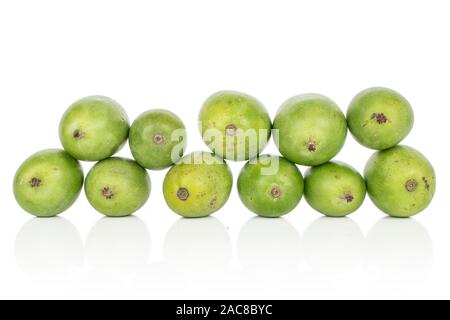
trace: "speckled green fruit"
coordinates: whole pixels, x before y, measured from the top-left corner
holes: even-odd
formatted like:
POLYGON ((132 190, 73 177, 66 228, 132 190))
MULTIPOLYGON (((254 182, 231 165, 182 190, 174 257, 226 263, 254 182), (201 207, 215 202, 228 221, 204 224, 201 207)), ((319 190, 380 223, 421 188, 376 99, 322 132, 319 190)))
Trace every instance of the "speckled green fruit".
POLYGON ((299 203, 303 194, 304 182, 301 174, 296 165, 282 157, 268 155, 264 155, 256 159, 248 162, 241 171, 237 182, 240 199, 247 208, 257 214, 264 217, 279 217, 292 211, 299 203))
POLYGON ((72 104, 64 114, 60 123, 59 133, 61 142, 65 150, 74 157, 79 160, 90 161, 99 161, 110 157, 122 148, 128 138, 129 128, 128 118, 123 108, 115 101, 107 97, 101 96, 90 96, 81 99, 72 104))
POLYGON ((305 175, 305 198, 312 208, 321 213, 327 216, 336 217, 343 217, 352 213, 358 209, 362 204, 365 198, 366 192, 366 186, 363 177, 353 167, 341 162, 333 161, 308 169, 305 175))
POLYGON ((398 93, 390 89, 378 87, 364 90, 354 97, 349 106, 347 113, 347 118, 349 130, 357 141, 363 145, 369 148, 380 150, 386 149, 394 146, 401 142, 409 133, 413 127, 414 119, 413 111, 408 101, 398 93))
POLYGON ((393 217, 410 217, 424 210, 430 203, 434 195, 436 185, 434 169, 428 160, 419 151, 407 146, 397 146, 386 150, 375 152, 368 161, 365 168, 365 176, 368 194, 373 202, 379 209, 393 217))
POLYGON ((224 160, 210 153, 202 152, 195 152, 184 157, 174 166, 169 171, 164 179, 163 188, 164 197, 169 207, 176 213, 184 217, 192 218, 208 216, 222 208, 228 199, 232 188, 233 180, 231 172, 224 160))
POLYGON ((78 161, 73 158, 66 151, 55 149, 41 151, 35 154, 30 157, 21 165, 16 174, 14 179, 13 186, 14 195, 19 205, 26 211, 33 215, 40 217, 50 217, 55 216, 66 210, 75 202, 79 195, 83 184, 83 171, 78 161))
POLYGON ((216 93, 209 97, 203 105, 199 115, 199 126, 204 141, 208 146, 216 155, 230 160, 239 161, 251 159, 261 153, 270 138, 272 124, 268 113, 263 104, 253 97, 243 93, 231 91, 222 91, 216 93))
POLYGON ((166 110, 157 109, 148 111, 140 115, 133 123, 130 130, 129 142, 131 151, 136 161, 144 168, 157 170, 167 168, 180 159, 183 155, 186 144, 186 132, 185 127, 181 119, 173 113, 166 110))
POLYGON ((318 94, 305 94, 292 97, 285 102, 279 109, 274 121, 274 138, 281 154, 289 160, 298 164, 310 166, 314 166, 327 162, 337 155, 343 146, 347 135, 347 126, 345 117, 341 110, 333 101, 326 97, 318 94))
POLYGON ((98 211, 106 216, 117 217, 129 216, 142 207, 147 201, 149 197, 151 189, 151 185, 150 178, 146 170, 140 166, 137 162, 127 159, 115 157, 104 160, 96 164, 91 170, 86 178, 85 189, 86 195, 91 205, 98 211))

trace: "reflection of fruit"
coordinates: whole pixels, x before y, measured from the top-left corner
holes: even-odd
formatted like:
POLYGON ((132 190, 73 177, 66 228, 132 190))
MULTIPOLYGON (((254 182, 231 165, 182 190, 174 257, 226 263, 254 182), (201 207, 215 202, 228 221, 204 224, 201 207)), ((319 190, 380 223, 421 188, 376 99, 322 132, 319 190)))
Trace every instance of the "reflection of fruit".
POLYGON ((428 276, 433 267, 433 247, 432 240, 426 228, 415 219, 398 219, 390 217, 384 217, 377 222, 369 231, 366 238, 364 252, 364 269, 370 272, 372 281, 378 284, 403 285, 410 287, 414 285, 421 285, 428 276))
POLYGON ((306 94, 293 97, 288 100, 280 107, 274 120, 275 140, 281 154, 289 160, 298 164, 312 166, 321 164, 330 160, 340 151, 344 144, 347 133, 347 126, 344 114, 334 102, 328 98, 324 96, 316 94, 306 94))
POLYGON ((408 217, 417 214, 426 208, 432 200, 435 190, 435 173, 433 167, 425 157, 419 152, 411 147, 403 146, 397 146, 392 148, 374 153, 367 163, 365 169, 365 175, 368 194, 376 206, 383 211, 388 214, 395 217, 408 217))
POLYGON ((263 105, 256 99, 248 95, 242 93, 230 91, 221 91, 209 97, 204 104, 199 115, 199 125, 203 139, 210 149, 218 156, 231 160, 247 160, 254 157, 260 153, 268 142, 271 132, 271 121, 267 111, 263 105))
POLYGON ((22 208, 33 215, 41 217, 49 217, 54 216, 68 209, 75 201, 78 197, 82 187, 84 178, 82 169, 79 163, 67 153, 61 150, 46 150, 37 153, 28 158, 21 166, 15 175, 13 189, 17 201, 22 208))
POLYGON ((364 236, 358 224, 349 218, 345 217, 341 219, 337 219, 328 217, 321 217, 311 223, 304 232, 302 239, 302 246, 301 250, 303 255, 305 264, 309 269, 322 278, 325 276, 331 276, 339 274, 351 272, 354 267, 358 265, 362 257, 364 240, 364 236))
POLYGON ((184 124, 180 118, 170 111, 157 109, 148 111, 140 115, 133 123, 130 130, 129 143, 133 156, 140 165, 148 169, 162 169, 168 167, 181 158, 186 146, 186 136, 184 124))
POLYGON ((60 125, 60 137, 62 145, 67 152, 77 159, 89 161, 97 161, 105 159, 116 153, 124 144, 128 138, 129 128, 128 118, 123 108, 115 101, 109 98, 101 96, 91 96, 80 99, 70 106, 63 116, 60 125))
POLYGON ((199 273, 203 276, 210 273, 214 273, 221 269, 225 269, 232 257, 232 246, 230 238, 225 227, 220 221, 213 217, 206 217, 202 219, 179 219, 171 226, 166 235, 163 248, 164 257, 169 266, 182 273, 199 273))
POLYGON ((174 166, 169 171, 164 179, 163 190, 165 199, 169 207, 176 213, 185 217, 200 217, 207 216, 217 211, 225 204, 229 197, 232 187, 233 180, 231 172, 225 161, 209 153, 203 152, 196 152, 188 155, 183 158, 174 166))
MULTIPOLYGON (((237 238, 237 256, 243 268, 253 273, 264 274, 264 273, 273 274, 274 270, 292 271, 299 267, 302 252, 300 235, 295 227, 284 218, 274 219, 266 219, 258 216, 250 219, 245 223, 241 229, 237 238)), ((285 276, 292 279, 292 272, 278 272, 276 276, 277 280, 281 277, 285 276)), ((259 281, 264 278, 263 276, 259 281)))
POLYGON ((361 175, 353 168, 346 164, 339 162, 329 162, 322 165, 308 169, 305 178, 305 198, 310 205, 316 210, 328 216, 341 217, 345 216, 357 210, 362 204, 364 200, 366 192, 365 182, 361 175))
POLYGON ((103 217, 93 225, 86 238, 86 256, 90 264, 96 269, 102 272, 109 272, 113 271, 117 272, 128 273, 135 271, 139 267, 145 264, 150 256, 151 242, 149 231, 145 223, 136 216, 128 216, 120 219, 107 217, 103 217))
POLYGON ((392 90, 385 88, 369 88, 359 93, 351 102, 347 112, 347 119, 349 128, 352 134, 358 142, 367 147, 380 150, 389 148, 396 145, 404 139, 412 129, 414 120, 413 111, 408 101, 398 93, 392 90))
POLYGON ((241 171, 238 180, 238 189, 239 195, 242 201, 247 208, 259 215, 267 217, 279 217, 292 211, 300 201, 303 194, 303 189, 304 185, 302 176, 296 165, 282 157, 265 155, 258 158, 255 162, 251 161, 246 164, 241 171))
POLYGON ((14 250, 17 264, 27 276, 31 277, 33 282, 37 282, 46 286, 53 284, 62 283, 68 279, 78 279, 82 272, 83 268, 84 254, 83 241, 79 232, 73 224, 64 218, 57 217, 43 219, 39 218, 34 218, 26 222, 17 233, 14 250))
POLYGON ((110 158, 97 163, 91 170, 86 179, 85 189, 88 200, 95 209, 108 216, 120 217, 130 215, 139 209, 145 204, 149 197, 151 188, 150 179, 147 172, 134 161, 121 158, 110 158))

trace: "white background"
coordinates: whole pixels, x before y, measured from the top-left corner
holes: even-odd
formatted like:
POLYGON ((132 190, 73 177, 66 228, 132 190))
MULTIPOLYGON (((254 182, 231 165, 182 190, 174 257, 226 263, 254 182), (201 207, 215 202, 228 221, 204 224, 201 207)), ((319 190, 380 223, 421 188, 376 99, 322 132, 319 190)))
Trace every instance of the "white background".
MULTIPOLYGON (((172 1, 98 1, 0 0, 0 134, 2 142, 0 173, 0 298, 251 298, 450 298, 450 229, 448 173, 450 42, 450 6, 448 1, 319 1, 233 1, 172 1), (59 147, 58 124, 63 111, 74 101, 86 95, 101 94, 113 97, 125 107, 131 120, 147 109, 167 108, 177 113, 187 125, 189 138, 188 151, 205 150, 197 130, 197 114, 202 103, 210 94, 223 89, 234 89, 254 95, 265 104, 273 117, 279 105, 290 96, 307 92, 317 92, 330 96, 345 111, 350 100, 358 91, 371 86, 388 86, 400 92, 413 104, 416 120, 413 130, 404 142, 423 152, 435 166, 438 184, 435 199, 427 210, 412 220, 388 220, 367 199, 362 208, 347 219, 323 219, 302 200, 299 207, 284 219, 268 220, 255 218, 240 202, 235 188, 227 205, 212 218, 182 221, 166 207, 162 194, 162 180, 166 171, 150 172, 153 188, 150 200, 133 218, 117 219, 103 218, 91 208, 83 193, 76 205, 56 219, 35 219, 21 210, 14 200, 11 186, 15 170, 26 157, 41 149, 59 147)), ((361 171, 372 151, 360 146, 350 137, 337 159, 348 162, 361 171)), ((231 163, 235 180, 243 163, 231 163)), ((131 156, 127 146, 119 155, 131 156)), ((276 152, 272 142, 265 152, 276 152)), ((84 163, 86 173, 92 164, 84 163)))

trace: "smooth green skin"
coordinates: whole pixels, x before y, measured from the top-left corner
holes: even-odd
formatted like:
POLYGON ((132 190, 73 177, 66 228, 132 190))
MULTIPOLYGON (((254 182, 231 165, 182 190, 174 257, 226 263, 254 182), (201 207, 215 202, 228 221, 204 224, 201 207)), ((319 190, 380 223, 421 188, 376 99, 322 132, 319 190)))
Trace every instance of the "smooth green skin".
POLYGON ((431 202, 435 192, 436 185, 434 169, 428 160, 418 151, 410 147, 400 145, 386 150, 375 152, 366 164, 364 173, 366 181, 368 193, 371 199, 378 208, 389 215, 395 217, 404 218, 412 216, 417 214, 426 208, 431 202), (416 189, 410 192, 406 187, 408 181, 416 180, 416 189))
POLYGON ((202 106, 199 116, 199 128, 204 141, 213 152, 220 157, 235 161, 241 161, 250 159, 258 155, 263 150, 270 138, 272 125, 271 120, 267 111, 263 104, 253 97, 243 93, 232 91, 221 91, 210 96, 202 106), (234 136, 226 136, 226 127, 233 124, 238 130, 234 136), (210 139, 204 134, 212 129, 217 132, 217 139, 212 138, 210 139), (253 139, 249 139, 248 129, 254 133, 253 139))
POLYGON ((133 123, 130 130, 129 143, 132 154, 136 161, 144 168, 158 170, 166 168, 172 165, 182 157, 187 144, 185 127, 181 119, 173 113, 166 110, 157 109, 148 111, 140 115, 133 123), (181 144, 181 148, 174 159, 172 159, 172 152, 176 146, 181 144), (179 130, 183 132, 183 137, 176 136, 177 140, 172 140, 172 135, 179 130), (159 143, 154 137, 163 137, 163 142, 159 143))
POLYGON ((104 160, 96 164, 87 175, 85 186, 86 195, 91 205, 98 211, 106 216, 117 217, 129 216, 141 208, 147 201, 150 195, 151 187, 150 178, 146 170, 135 161, 123 158, 116 157, 104 160), (109 189, 113 195, 109 198, 104 193, 105 188, 109 189))
POLYGON ((278 147, 281 154, 290 161, 299 164, 309 166, 315 166, 327 162, 337 155, 345 143, 347 132, 347 125, 345 117, 343 113, 340 109, 333 101, 326 97, 318 94, 305 94, 292 97, 285 102, 279 109, 274 121, 274 130, 275 142, 278 147), (310 150, 309 146, 311 142, 315 143, 315 151, 310 150))
POLYGON ((210 153, 204 152, 196 152, 185 156, 175 165, 169 170, 164 180, 163 187, 164 196, 167 203, 171 210, 180 215, 187 218, 195 218, 208 216, 222 208, 228 199, 232 188, 233 181, 232 174, 228 166, 224 160, 210 153), (183 188, 189 192, 189 196, 185 201, 178 197, 179 190, 183 188))
POLYGON ((366 192, 366 187, 365 182, 360 173, 350 166, 344 163, 333 161, 314 167, 308 169, 305 175, 305 198, 311 207, 317 211, 327 216, 334 217, 344 217, 356 211, 362 204, 365 198, 366 192))
POLYGON ((274 218, 287 214, 293 210, 298 204, 302 198, 304 187, 304 181, 301 173, 295 164, 282 157, 268 155, 264 155, 258 158, 256 162, 250 161, 244 166, 239 175, 237 185, 240 198, 244 205, 253 212, 263 217, 274 218), (272 161, 278 161, 279 165, 277 173, 269 175, 264 175, 263 168, 269 168, 272 161), (275 188, 281 191, 279 196, 273 196, 271 191, 275 188))
POLYGON ((379 150, 387 149, 396 145, 402 141, 409 133, 413 127, 414 119, 413 111, 408 101, 398 93, 390 89, 378 87, 364 90, 354 97, 349 106, 347 113, 347 120, 349 129, 355 139, 361 144, 369 148, 379 150), (376 114, 384 114, 388 121, 379 123, 374 116, 376 114))
POLYGON ((66 151, 56 149, 42 151, 35 154, 28 158, 19 168, 15 176, 13 184, 13 189, 16 200, 23 209, 33 215, 40 217, 52 217, 57 215, 68 209, 76 200, 80 193, 84 180, 82 168, 77 160, 70 156, 66 151), (31 182, 33 178, 39 179, 41 181, 39 186, 32 187, 31 182))
POLYGON ((79 160, 90 161, 99 161, 110 157, 120 150, 124 145, 128 137, 129 131, 129 124, 128 117, 122 107, 115 101, 107 97, 101 96, 90 96, 81 99, 72 104, 65 113, 62 118, 60 123, 59 132, 61 142, 65 150, 75 158, 79 160), (77 132, 82 134, 82 137, 75 138, 77 132))

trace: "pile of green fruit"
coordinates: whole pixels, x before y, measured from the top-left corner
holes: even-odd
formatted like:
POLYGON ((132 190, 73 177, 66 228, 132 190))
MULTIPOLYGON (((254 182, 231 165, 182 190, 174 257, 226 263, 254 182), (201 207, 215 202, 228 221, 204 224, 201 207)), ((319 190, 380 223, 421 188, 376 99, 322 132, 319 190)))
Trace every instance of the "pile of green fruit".
POLYGON ((149 198, 151 187, 150 178, 146 169, 158 170, 170 167, 163 184, 163 193, 168 206, 176 213, 184 217, 205 217, 222 208, 228 199, 233 185, 232 174, 225 160, 241 161, 247 160, 238 177, 237 185, 240 198, 248 209, 263 217, 279 217, 292 211, 298 204, 304 194, 307 201, 315 210, 328 216, 341 217, 356 211, 362 204, 367 192, 377 208, 394 217, 408 217, 419 213, 429 205, 435 192, 435 173, 430 163, 421 153, 410 147, 398 145, 411 131, 414 120, 413 111, 407 100, 395 91, 384 88, 370 88, 359 93, 351 102, 346 117, 334 102, 325 96, 314 94, 299 95, 288 99, 279 109, 273 124, 266 109, 257 99, 242 93, 230 91, 218 92, 207 99, 200 111, 199 126, 203 139, 212 152, 196 152, 183 156, 186 145, 186 132, 182 120, 170 111, 158 109, 145 112, 137 118, 131 126, 124 110, 115 100, 102 96, 90 96, 77 101, 65 112, 60 124, 60 137, 64 150, 46 150, 34 154, 21 165, 14 178, 14 193, 17 201, 24 210, 38 217, 52 217, 68 209, 77 199, 84 183, 87 199, 96 210, 108 216, 118 217, 130 215, 142 207, 149 198), (364 177, 349 165, 332 160, 344 145, 347 135, 347 127, 359 143, 376 151, 366 164, 364 177), (271 137, 271 133, 282 156, 260 154, 271 137), (134 160, 113 157, 128 140, 134 160), (85 179, 79 161, 97 161, 85 179), (310 166, 303 178, 296 164, 310 166))

